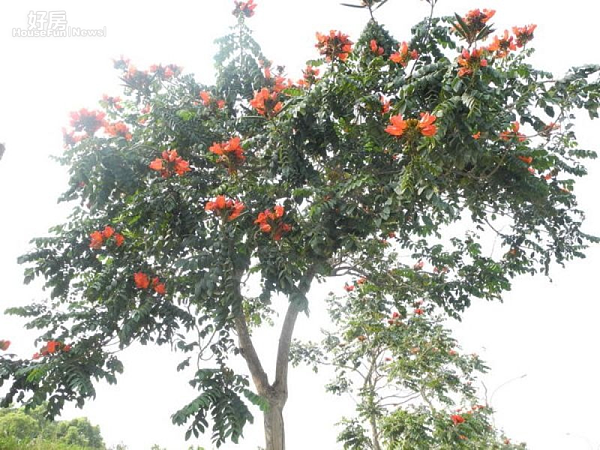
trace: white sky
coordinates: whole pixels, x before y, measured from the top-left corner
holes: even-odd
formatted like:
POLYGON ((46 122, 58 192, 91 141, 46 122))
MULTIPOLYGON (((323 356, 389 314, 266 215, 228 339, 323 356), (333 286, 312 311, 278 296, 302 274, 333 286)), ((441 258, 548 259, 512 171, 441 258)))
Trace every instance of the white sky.
MULTIPOLYGON (((103 93, 119 95, 118 80, 110 60, 124 54, 140 69, 154 63, 176 63, 205 83, 212 79, 213 39, 225 33, 233 21, 231 0, 174 0, 162 2, 106 0, 102 2, 21 0, 0 2, 0 139, 7 147, 0 169, 0 310, 43 296, 38 287, 22 286, 22 269, 16 263, 17 256, 27 251, 29 238, 45 234, 47 229, 64 218, 65 208, 56 205, 56 199, 67 183, 64 171, 48 158, 62 151, 61 127, 68 124, 68 112, 84 107, 95 108, 103 93), (94 29, 106 27, 106 38, 12 38, 12 28, 27 28, 28 11, 66 11, 69 26, 94 29)), ((497 390, 492 404, 497 410, 496 421, 513 439, 526 441, 532 450, 600 449, 599 415, 600 339, 598 292, 595 279, 600 268, 600 248, 590 249, 588 259, 553 270, 553 283, 543 278, 520 277, 502 304, 476 303, 455 328, 464 349, 479 353, 493 369, 485 379, 490 392, 513 377, 528 375, 497 390)), ((170 425, 170 415, 193 397, 194 392, 187 388, 187 377, 174 371, 180 355, 170 356, 167 348, 134 348, 123 355, 127 371, 116 386, 99 386, 97 399, 82 410, 69 411, 66 416, 85 415, 100 426, 109 445, 122 441, 132 450, 146 450, 155 442, 174 450, 188 448, 183 439, 184 429, 170 425)), ((591 62, 600 63, 598 9, 590 0, 572 0, 549 6, 549 2, 440 0, 437 14, 463 13, 474 8, 496 8, 494 20, 498 32, 513 25, 538 24, 534 44, 537 50, 532 63, 561 75, 569 66, 591 62)), ((265 52, 277 64, 286 65, 291 78, 298 78, 305 60, 316 57, 314 32, 340 28, 356 40, 367 18, 363 12, 340 6, 335 0, 258 0, 256 15, 250 22, 265 52)), ((285 412, 288 450, 336 448, 333 424, 350 405, 323 393, 321 386, 328 377, 314 376, 309 369, 292 370, 290 396, 285 412)), ((427 13, 427 3, 415 0, 390 0, 377 16, 399 40, 409 38, 409 27, 427 13)), ((600 162, 589 162, 590 176, 574 190, 588 216, 587 231, 600 236, 600 162)), ((22 323, 11 317, 0 316, 0 338, 13 340, 12 350, 22 355, 33 354, 32 335, 22 330, 22 323)), ((313 294, 312 317, 298 320, 298 337, 318 333, 324 290, 313 294)), ((600 149, 595 133, 600 122, 591 123, 583 114, 578 127, 582 148, 600 149)), ((263 444, 261 416, 257 414, 255 427, 248 427, 244 443, 224 449, 253 449, 263 444)), ((275 334, 260 333, 259 344, 266 360, 273 354, 275 334)), ((210 446, 208 438, 195 444, 210 446)))

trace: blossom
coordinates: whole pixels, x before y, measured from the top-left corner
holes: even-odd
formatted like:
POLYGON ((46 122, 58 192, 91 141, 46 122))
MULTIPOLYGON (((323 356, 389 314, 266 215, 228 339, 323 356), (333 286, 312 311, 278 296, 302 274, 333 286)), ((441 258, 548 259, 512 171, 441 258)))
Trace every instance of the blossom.
POLYGON ((317 41, 316 47, 318 48, 321 55, 325 56, 326 60, 330 62, 335 59, 339 59, 341 61, 346 61, 352 49, 353 42, 348 38, 348 35, 344 34, 339 31, 331 30, 329 34, 316 33, 317 41))
POLYGON ((424 310, 420 308, 416 308, 414 311, 414 314, 417 315, 422 315, 424 312, 424 310))
POLYGON ((451 415, 451 417, 450 417, 454 425, 457 425, 465 422, 465 418, 461 415, 457 415, 451 415))
POLYGON ((102 231, 102 235, 104 239, 108 239, 113 236, 114 232, 114 228, 113 228, 110 226, 105 226, 104 230, 102 231))
POLYGON ((237 172, 237 168, 245 161, 244 150, 241 146, 241 139, 238 137, 233 137, 228 141, 220 143, 214 143, 209 149, 209 151, 219 156, 217 162, 222 163, 227 167, 229 172, 233 173, 237 172))
POLYGON ((525 156, 520 155, 516 157, 522 161, 527 164, 531 164, 533 160, 534 159, 530 156, 527 157, 525 156))
POLYGON ((479 131, 473 134, 472 135, 473 139, 478 140, 481 136, 481 132, 479 131))
POLYGON ((484 57, 483 50, 485 49, 480 49, 474 48, 471 52, 464 48, 457 60, 460 67, 458 71, 458 76, 461 77, 469 75, 472 75, 475 71, 481 67, 486 67, 488 63, 484 57))
POLYGON ((381 95, 380 96, 380 101, 382 106, 381 109, 381 113, 384 114, 388 113, 390 108, 390 101, 381 95))
POLYGON ((225 105, 225 101, 223 100, 217 100, 213 98, 209 92, 205 91, 201 91, 199 94, 204 106, 208 108, 211 107, 217 107, 217 109, 223 109, 225 105))
POLYGON ((115 242, 117 247, 119 247, 123 244, 125 239, 124 236, 119 233, 116 233, 114 236, 115 242))
POLYGON ((424 266, 424 262, 421 260, 418 261, 418 262, 413 265, 413 269, 417 271, 420 270, 422 270, 424 266))
POLYGON ((515 121, 511 123, 511 131, 507 131, 501 132, 499 136, 501 140, 503 140, 507 141, 513 138, 517 138, 518 142, 522 142, 526 140, 526 136, 521 133, 519 133, 520 127, 520 123, 515 121))
POLYGON ((90 234, 90 236, 91 240, 89 246, 91 248, 97 250, 101 248, 103 244, 103 234, 99 231, 95 231, 90 234))
POLYGON ((158 294, 163 295, 166 293, 166 285, 163 283, 161 283, 159 277, 154 277, 151 282, 151 286, 158 294))
POLYGON ((9 340, 0 340, 0 350, 5 351, 10 347, 11 343, 11 341, 9 340))
POLYGON ((93 135, 97 130, 106 125, 105 116, 105 112, 94 111, 90 111, 84 108, 80 110, 70 113, 70 125, 77 131, 85 131, 88 135, 93 135))
POLYGON ((107 134, 114 137, 122 137, 128 140, 132 140, 132 135, 129 130, 126 124, 122 122, 118 122, 111 124, 104 124, 104 128, 107 134))
POLYGON ((221 218, 226 220, 231 221, 239 217, 245 208, 245 205, 241 202, 236 200, 228 199, 223 195, 219 195, 212 201, 207 202, 205 206, 205 211, 217 213, 221 218))
POLYGON ((211 97, 209 93, 205 91, 201 91, 199 94, 204 104, 204 106, 209 106, 211 102, 211 97))
POLYGON ((533 33, 537 25, 533 24, 522 27, 513 27, 513 33, 515 34, 517 47, 523 47, 527 43, 533 39, 533 33))
POLYGON ((391 125, 386 127, 385 132, 394 136, 401 136, 407 128, 407 123, 403 119, 402 115, 400 114, 395 116, 391 116, 389 120, 390 120, 391 125))
POLYGON ((157 158, 150 163, 148 167, 152 170, 160 172, 161 176, 164 178, 171 176, 173 172, 180 176, 181 176, 186 172, 190 171, 189 163, 178 156, 177 150, 166 150, 161 153, 162 158, 157 158))
POLYGON ((249 18, 254 15, 254 10, 257 6, 253 0, 249 0, 245 2, 243 1, 235 1, 235 8, 232 13, 235 16, 239 18, 244 17, 249 18))
POLYGON ((397 52, 391 54, 389 58, 392 62, 397 63, 405 68, 410 60, 416 60, 420 54, 415 50, 409 51, 409 48, 407 42, 402 42, 397 52))
POLYGON ((303 75, 303 79, 298 81, 298 85, 302 87, 308 87, 315 83, 320 72, 319 69, 316 69, 309 65, 307 65, 305 69, 302 71, 303 75))
POLYGON ((509 33, 506 29, 502 37, 495 36, 492 44, 487 47, 488 51, 492 52, 496 52, 496 56, 500 58, 504 58, 508 55, 509 51, 516 51, 516 45, 511 35, 509 38, 509 33))
POLYGON ((256 92, 254 98, 250 102, 251 106, 261 115, 268 117, 272 117, 282 110, 283 104, 278 101, 278 92, 271 92, 266 88, 262 88, 261 90, 256 92))
POLYGON ((344 288, 347 292, 352 292, 355 288, 355 286, 354 285, 350 285, 346 284, 345 283, 344 288))
POLYGON ((284 207, 280 205, 276 205, 273 211, 267 209, 259 213, 254 223, 259 226, 260 231, 264 233, 270 233, 275 241, 279 241, 283 236, 283 234, 292 230, 292 225, 283 222, 284 211, 285 213, 284 207))
POLYGON ((111 107, 117 110, 121 110, 124 108, 123 107, 120 103, 122 98, 118 97, 109 96, 105 94, 103 94, 102 100, 106 103, 108 107, 111 107))
POLYGON ((149 287, 150 283, 149 277, 146 274, 142 272, 136 272, 134 275, 134 280, 135 284, 138 289, 146 289, 149 287))
POLYGON ((419 122, 418 127, 420 131, 423 136, 431 136, 435 135, 437 131, 437 127, 432 123, 436 121, 436 117, 428 113, 421 113, 421 119, 419 122))
POLYGON ((383 47, 378 46, 377 41, 374 39, 373 38, 370 42, 370 48, 372 52, 379 56, 383 54, 385 52, 384 51, 383 47))
POLYGON ((60 349, 61 345, 62 344, 58 341, 53 340, 49 341, 48 341, 46 345, 47 352, 51 354, 55 353, 60 349))

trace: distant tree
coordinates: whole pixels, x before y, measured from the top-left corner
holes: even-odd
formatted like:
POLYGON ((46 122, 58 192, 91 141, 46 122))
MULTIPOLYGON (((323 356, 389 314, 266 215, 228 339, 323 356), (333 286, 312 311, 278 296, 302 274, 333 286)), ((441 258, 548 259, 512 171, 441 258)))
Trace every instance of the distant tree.
POLYGON ((474 298, 498 299, 519 273, 548 273, 550 266, 583 256, 586 245, 598 240, 582 231, 583 215, 572 192, 576 178, 587 174, 582 160, 596 154, 579 148, 573 128, 574 111, 581 108, 596 118, 600 99, 599 66, 579 66, 560 79, 528 63, 535 26, 527 25, 494 37, 490 22, 494 12, 475 10, 453 17, 437 18, 432 12, 413 27, 409 41, 397 41, 374 17, 373 11, 386 1, 362 0, 369 21, 355 45, 343 32, 318 33, 316 45, 321 58, 310 62, 300 82, 291 82, 264 56, 246 24, 256 5, 251 1, 235 1, 236 26, 218 41, 216 84, 203 85, 174 65, 156 65, 143 72, 123 58, 115 63, 125 87, 124 96, 103 98, 104 111, 81 110, 72 114, 71 129, 65 131, 66 150, 58 160, 69 168, 69 187, 60 200, 76 203, 67 222, 51 229, 51 236, 33 239, 34 249, 19 260, 26 265, 25 282, 42 277, 49 299, 8 311, 28 319, 30 328, 40 329, 39 352, 30 359, 0 352, 0 384, 7 383, 3 406, 22 400, 34 405, 47 402, 48 415, 57 415, 67 401, 81 405, 95 394, 95 381, 114 383, 124 368, 115 351, 135 343, 169 345, 189 354, 178 368, 196 364, 191 384, 200 392, 172 416, 174 423, 187 426, 186 438, 210 431, 215 444, 239 442, 246 424, 254 420, 249 405, 258 405, 263 413, 266 450, 285 449, 283 410, 287 401, 290 346, 298 314, 309 311, 308 293, 313 283, 331 277, 352 275, 386 283, 399 311, 423 298, 458 317, 474 298), (270 321, 273 302, 283 299, 287 308, 279 338, 275 372, 268 377, 252 340, 252 330, 270 321), (384 256, 389 245, 403 250, 395 277, 385 277, 373 263, 384 256), (235 372, 229 360, 241 355, 251 375, 235 372), (497 236, 495 252, 483 252, 490 232, 497 236), (420 260, 438 272, 417 269, 420 260), (199 363, 212 357, 212 367, 199 363))

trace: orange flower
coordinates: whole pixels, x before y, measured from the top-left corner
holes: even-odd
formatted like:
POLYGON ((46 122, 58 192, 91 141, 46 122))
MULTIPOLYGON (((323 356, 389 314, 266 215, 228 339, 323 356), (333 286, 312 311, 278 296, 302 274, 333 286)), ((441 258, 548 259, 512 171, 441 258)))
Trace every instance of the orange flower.
POLYGON ((508 55, 509 51, 516 51, 516 46, 511 35, 509 38, 509 33, 506 29, 503 35, 500 39, 498 36, 495 36, 492 44, 488 46, 488 51, 492 52, 496 52, 496 56, 500 58, 504 58, 508 55))
POLYGON ((224 164, 230 173, 236 173, 239 166, 244 162, 245 158, 244 153, 243 155, 244 150, 241 146, 241 141, 239 137, 235 137, 226 142, 218 143, 215 142, 209 149, 209 151, 221 157, 216 161, 224 164))
POLYGON ((391 116, 390 119, 391 124, 384 130, 389 134, 396 136, 401 136, 407 128, 407 123, 403 119, 402 115, 400 114, 395 116, 391 116))
POLYGON ((53 354, 54 353, 60 349, 61 343, 58 341, 57 341, 52 340, 47 342, 46 347, 47 351, 49 354, 53 354))
POLYGON ((526 140, 526 136, 521 133, 519 133, 520 127, 520 126, 519 122, 514 121, 516 122, 511 123, 511 130, 513 131, 507 131, 501 132, 499 136, 501 140, 503 140, 507 141, 511 139, 515 138, 520 142, 522 142, 526 140))
POLYGON ((416 308, 414 311, 414 314, 417 315, 422 315, 424 312, 424 310, 420 308, 416 308))
POLYGON ((516 37, 516 43, 517 47, 522 47, 534 38, 533 33, 537 26, 533 24, 522 27, 513 27, 513 32, 516 37))
POLYGON ((527 164, 531 164, 533 160, 534 159, 530 156, 526 157, 527 156, 523 156, 519 155, 521 156, 517 156, 520 160, 527 164))
POLYGON ((473 139, 478 140, 481 136, 481 132, 477 131, 479 132, 477 132, 473 134, 472 135, 473 139))
POLYGON ((348 35, 344 34, 339 31, 331 30, 329 35, 318 33, 316 33, 317 41, 316 47, 318 48, 321 55, 325 56, 326 60, 330 62, 335 59, 339 59, 341 61, 346 61, 350 52, 352 51, 352 46, 353 42, 349 40, 348 35))
POLYGON ((464 48, 457 60, 460 67, 458 72, 458 76, 461 77, 468 75, 472 75, 475 71, 481 67, 486 67, 488 63, 483 54, 483 49, 474 48, 471 52, 464 48))
POLYGON ((276 241, 280 241, 284 234, 292 230, 292 226, 283 222, 284 211, 284 207, 280 205, 276 205, 273 212, 269 209, 266 210, 260 213, 254 223, 258 225, 260 230, 265 233, 272 233, 272 238, 276 241))
POLYGON ((72 346, 70 345, 64 345, 62 349, 63 352, 69 352, 71 350, 72 346))
POLYGON ((154 277, 151 282, 151 286, 158 294, 163 295, 166 293, 166 287, 164 283, 161 283, 158 277, 154 277))
POLYGON ((209 211, 217 213, 221 216, 222 219, 226 219, 227 221, 231 221, 238 218, 245 208, 245 206, 242 202, 235 200, 228 199, 223 195, 218 195, 214 201, 210 201, 206 203, 205 207, 205 211, 209 211))
POLYGON ((0 340, 0 350, 5 351, 10 347, 11 343, 11 341, 9 340, 0 340))
POLYGON ((105 239, 109 239, 114 233, 114 228, 113 228, 110 226, 105 226, 104 230, 102 231, 102 235, 105 239))
POLYGON ((354 285, 350 285, 346 284, 345 283, 344 288, 347 292, 352 292, 355 288, 355 286, 354 285))
POLYGON ((103 244, 103 235, 100 231, 95 231, 90 234, 90 236, 91 240, 89 246, 91 248, 97 250, 101 248, 103 244))
POLYGON ((106 125, 105 117, 105 113, 96 111, 89 111, 84 108, 79 111, 70 113, 71 120, 70 121, 70 125, 77 131, 83 131, 92 136, 97 130, 106 125))
POLYGON ((249 18, 254 15, 254 10, 257 6, 253 0, 248 0, 247 2, 239 1, 235 1, 235 8, 232 13, 235 16, 239 18, 244 17, 249 18))
POLYGON ((181 176, 186 172, 190 171, 189 163, 177 155, 177 150, 168 150, 161 153, 162 158, 157 158, 150 163, 148 167, 152 170, 160 172, 161 176, 164 178, 171 176, 173 172, 180 176, 181 176))
POLYGON ((105 124, 104 128, 107 134, 114 137, 122 137, 128 140, 132 140, 132 135, 129 130, 126 124, 122 122, 118 122, 111 124, 105 124))
POLYGON ((251 106, 261 115, 263 115, 266 117, 274 117, 277 113, 281 111, 283 104, 278 101, 278 92, 271 92, 266 88, 262 88, 261 90, 255 93, 255 97, 250 101, 251 106))
POLYGON ((461 415, 451 415, 451 419, 454 425, 457 425, 465 422, 465 418, 461 415))
POLYGON ((427 136, 429 137, 435 135, 437 131, 437 127, 432 123, 436 121, 436 117, 428 113, 421 113, 421 120, 419 121, 418 128, 423 136, 427 136))
POLYGON ((389 58, 392 62, 398 63, 405 68, 410 60, 416 60, 419 56, 416 50, 409 51, 408 44, 405 42, 401 42, 398 52, 391 54, 389 58))
POLYGON ((380 101, 382 105, 381 112, 383 114, 385 114, 389 112, 390 106, 390 101, 386 100, 381 94, 380 97, 380 101))
POLYGON ((138 272, 134 274, 134 281, 137 288, 142 289, 146 289, 150 286, 150 281, 148 277, 145 273, 141 272, 138 272))
POLYGON ((116 246, 119 247, 123 244, 125 239, 124 236, 119 233, 117 233, 114 235, 115 243, 116 241, 116 246))
POLYGON ((384 49, 383 48, 378 46, 377 41, 374 39, 373 38, 370 42, 370 48, 372 52, 379 56, 380 56, 384 53, 384 49))
POLYGON ((211 97, 209 93, 205 91, 201 91, 199 94, 204 104, 204 106, 208 107, 210 105, 211 101, 211 97))
POLYGON ((317 77, 320 73, 319 69, 316 69, 309 65, 307 65, 305 69, 302 71, 303 75, 303 79, 298 81, 298 85, 302 87, 309 87, 317 81, 317 77))

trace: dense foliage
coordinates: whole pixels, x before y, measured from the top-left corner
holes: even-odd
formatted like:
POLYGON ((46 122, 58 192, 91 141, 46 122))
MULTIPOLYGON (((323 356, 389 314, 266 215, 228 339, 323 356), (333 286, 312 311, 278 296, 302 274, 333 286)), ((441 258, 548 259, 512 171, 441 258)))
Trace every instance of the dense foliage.
POLYGON ((142 72, 124 58, 114 63, 124 84, 123 97, 104 97, 101 111, 81 110, 72 114, 70 130, 65 130, 65 152, 57 159, 69 168, 70 184, 61 199, 75 205, 67 222, 52 228, 49 236, 33 239, 34 249, 20 259, 26 266, 26 281, 42 278, 49 298, 8 312, 28 319, 28 327, 41 330, 39 352, 31 359, 9 354, 0 356, 0 383, 9 382, 3 407, 17 401, 35 405, 47 402, 49 415, 55 415, 71 400, 80 405, 95 394, 94 382, 102 379, 114 384, 123 367, 115 352, 136 342, 171 345, 188 354, 179 369, 211 356, 214 366, 199 365, 191 382, 200 393, 172 417, 175 423, 188 426, 187 437, 211 430, 215 444, 239 440, 246 423, 253 420, 248 402, 264 410, 267 449, 283 449, 283 407, 287 398, 287 374, 290 344, 297 315, 308 308, 307 294, 313 281, 352 274, 389 293, 389 307, 401 312, 420 299, 457 318, 474 298, 498 299, 516 274, 548 272, 551 264, 582 256, 587 243, 596 240, 581 230, 583 216, 571 191, 576 178, 587 173, 581 161, 596 154, 578 147, 573 127, 574 111, 581 107, 596 117, 600 99, 599 66, 577 67, 560 79, 527 63, 535 26, 523 26, 495 37, 490 20, 495 12, 475 10, 461 16, 437 18, 432 15, 413 27, 407 42, 398 41, 373 18, 372 11, 386 2, 365 1, 361 4, 372 16, 356 44, 342 32, 317 33, 316 48, 322 58, 309 63, 302 80, 292 83, 262 53, 245 22, 256 8, 252 1, 236 1, 237 25, 219 41, 216 84, 203 85, 174 65, 159 65, 142 72), (251 330, 270 318, 274 301, 290 302, 279 342, 276 375, 269 381, 252 343, 251 330), (255 391, 246 375, 232 371, 229 360, 240 354, 248 364, 255 391), (376 263, 393 249, 399 250, 392 267, 383 270, 376 263), (484 245, 490 232, 498 236, 492 252, 484 245))

